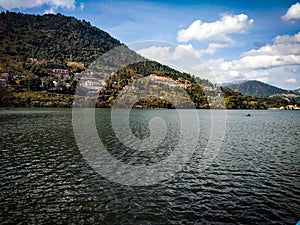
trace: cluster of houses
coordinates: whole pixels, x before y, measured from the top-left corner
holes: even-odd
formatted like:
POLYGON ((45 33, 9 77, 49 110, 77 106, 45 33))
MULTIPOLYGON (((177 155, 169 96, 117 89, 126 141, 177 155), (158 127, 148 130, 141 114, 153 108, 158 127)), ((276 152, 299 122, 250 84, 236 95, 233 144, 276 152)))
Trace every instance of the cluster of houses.
MULTIPOLYGON (((178 86, 182 88, 186 88, 190 87, 191 83, 189 81, 181 79, 175 81, 175 80, 169 77, 161 76, 155 74, 151 74, 145 79, 149 79, 152 82, 156 84, 161 84, 166 85, 172 87, 178 87, 178 86)), ((132 90, 136 90, 140 89, 136 86, 131 84, 129 84, 125 86, 124 85, 123 90, 127 91, 132 90)), ((134 78, 131 79, 134 80, 134 78)))
POLYGON ((0 77, 0 85, 1 85, 5 86, 9 84, 9 79, 11 78, 15 80, 20 79, 26 78, 25 77, 24 75, 20 75, 10 76, 9 73, 5 73, 7 72, 3 73, 2 73, 0 77))
MULTIPOLYGON (((81 86, 88 90, 89 93, 93 94, 98 93, 102 91, 105 91, 105 87, 106 83, 100 79, 96 78, 92 76, 85 76, 81 73, 76 73, 73 79, 77 80, 81 86)), ((187 88, 191 86, 191 84, 189 81, 182 79, 175 80, 169 77, 159 76, 155 74, 150 74, 148 78, 150 81, 158 84, 162 84, 167 85, 171 87, 176 87, 187 88)), ((68 80, 70 77, 70 71, 66 69, 54 68, 52 71, 52 77, 57 78, 55 79, 62 78, 68 80)), ((204 87, 204 91, 210 93, 215 93, 208 96, 209 100, 216 98, 221 97, 222 94, 219 92, 215 92, 216 90, 212 87, 204 87)), ((0 85, 8 85, 8 81, 10 76, 9 73, 2 73, 0 80, 0 85)), ((140 89, 135 85, 129 84, 123 87, 124 91, 136 90, 140 89)), ((53 90, 58 86, 58 81, 54 79, 53 84, 53 90)), ((116 78, 114 79, 111 78, 110 82, 116 85, 118 81, 116 78)), ((15 79, 20 79, 25 78, 25 76, 12 77, 15 79)), ((65 82, 65 86, 67 87, 71 84, 65 82)))
MULTIPOLYGON (((82 79, 82 80, 80 83, 81 85, 89 90, 94 91, 99 90, 103 87, 99 81, 95 78, 82 78, 82 75, 80 74, 75 74, 75 75, 74 79, 78 81, 82 79)), ((66 79, 66 80, 70 78, 70 71, 66 69, 54 68, 56 69, 52 69, 52 77, 57 79, 60 78, 66 79)), ((6 73, 2 73, 0 79, 0 85, 4 85, 5 86, 9 84, 8 82, 10 77, 11 77, 10 74, 5 72, 6 73)), ((21 76, 13 76, 12 78, 16 80, 25 78, 25 76, 23 75, 21 76)), ((53 82, 54 87, 55 87, 59 84, 58 83, 55 79, 53 82)), ((66 83, 66 86, 68 86, 68 83, 66 83)))
POLYGON ((186 88, 190 87, 191 83, 189 81, 185 80, 184 80, 180 78, 179 79, 175 81, 175 80, 169 77, 161 76, 159 76, 155 74, 150 74, 149 76, 150 80, 156 83, 159 83, 174 87, 176 86, 180 86, 182 88, 186 88))
MULTIPOLYGON (((69 70, 65 69, 52 69, 52 76, 55 78, 61 78, 61 77, 65 79, 69 79, 70 78, 70 74, 69 70)), ((0 79, 0 85, 8 85, 8 81, 10 77, 11 77, 9 73, 5 72, 6 73, 2 73, 0 79)), ((12 77, 12 78, 16 80, 17 79, 22 79, 26 77, 23 75, 17 75, 12 77)))
POLYGON ((150 80, 154 82, 159 83, 165 84, 171 86, 177 86, 177 82, 171 78, 169 77, 159 76, 155 74, 150 74, 149 76, 150 80))

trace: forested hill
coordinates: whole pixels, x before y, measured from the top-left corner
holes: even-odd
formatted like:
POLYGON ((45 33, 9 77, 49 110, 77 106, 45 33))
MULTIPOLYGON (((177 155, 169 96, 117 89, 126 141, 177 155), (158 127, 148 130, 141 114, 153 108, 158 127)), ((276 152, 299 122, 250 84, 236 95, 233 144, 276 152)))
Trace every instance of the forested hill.
POLYGON ((93 26, 88 22, 84 20, 81 21, 73 17, 69 17, 58 14, 57 15, 49 14, 43 16, 9 12, 2 12, 0 15, 0 37, 1 43, 0 54, 3 61, 8 59, 15 62, 26 61, 31 58, 50 60, 54 60, 57 62, 63 62, 67 60, 88 63, 92 62, 101 54, 121 44, 119 41, 113 38, 107 33, 93 26))
MULTIPOLYGON (((106 32, 92 25, 88 22, 84 20, 79 20, 74 17, 65 16, 60 14, 33 15, 10 12, 9 11, 0 13, 0 72, 9 72, 10 75, 19 75, 44 77, 52 74, 49 66, 52 62, 54 67, 68 69, 72 72, 80 72, 85 69, 102 54, 122 44, 119 41, 112 37, 106 32), (69 67, 76 67, 75 69, 69 67)), ((194 82, 195 80, 188 74, 180 72, 158 63, 149 61, 142 67, 135 67, 138 69, 137 73, 143 71, 147 72, 146 76, 154 72, 163 76, 169 76, 174 79, 182 78, 194 82)), ((211 83, 206 80, 197 80, 208 84, 211 83)), ((137 54, 132 51, 131 54, 137 54)))
MULTIPOLYGON (((112 68, 104 68, 109 72, 106 81, 96 85, 102 86, 102 91, 99 97, 99 107, 110 107, 118 93, 139 78, 152 75, 152 79, 156 80, 152 88, 156 88, 159 82, 163 82, 180 87, 189 87, 188 93, 194 101, 197 107, 207 107, 207 101, 200 86, 214 86, 210 81, 197 78, 189 74, 178 71, 154 61, 150 61, 130 50, 125 46, 105 32, 93 26, 89 22, 60 14, 54 15, 50 14, 44 15, 31 15, 6 11, 0 14, 0 71, 1 75, 0 96, 0 107, 9 105, 20 106, 26 106, 34 104, 39 105, 55 106, 47 96, 55 94, 65 95, 66 94, 73 95, 83 72, 87 71, 90 65, 101 55, 119 46, 123 46, 126 50, 112 60, 119 60, 131 58, 137 58, 143 63, 132 64, 117 71, 111 71, 114 63, 106 65, 106 67, 112 66, 112 68), (42 99, 38 96, 43 95, 42 99)), ((73 97, 71 95, 66 105, 70 106, 73 97)), ((152 107, 161 107, 158 103, 152 107)), ((66 99, 64 95, 61 99, 66 99)))
POLYGON ((259 81, 253 80, 249 80, 236 84, 231 84, 225 85, 228 87, 233 90, 238 91, 243 94, 246 95, 248 95, 260 97, 268 97, 272 95, 281 94, 290 94, 294 93, 293 91, 285 90, 259 81))

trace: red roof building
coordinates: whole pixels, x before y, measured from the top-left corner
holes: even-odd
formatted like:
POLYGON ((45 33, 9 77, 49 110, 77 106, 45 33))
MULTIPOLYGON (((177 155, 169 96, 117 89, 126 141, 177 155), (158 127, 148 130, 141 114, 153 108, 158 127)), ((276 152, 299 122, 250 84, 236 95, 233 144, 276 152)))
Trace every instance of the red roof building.
POLYGON ((57 78, 63 76, 65 78, 69 78, 69 70, 63 69, 53 69, 52 71, 52 75, 57 78))

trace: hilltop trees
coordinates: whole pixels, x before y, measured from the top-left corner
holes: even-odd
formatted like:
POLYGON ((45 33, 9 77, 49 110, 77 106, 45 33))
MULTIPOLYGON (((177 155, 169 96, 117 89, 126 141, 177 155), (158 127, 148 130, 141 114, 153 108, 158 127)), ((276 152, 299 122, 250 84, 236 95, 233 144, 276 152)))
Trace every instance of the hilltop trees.
POLYGON ((65 62, 70 61, 80 62, 87 66, 94 61, 98 56, 121 44, 119 41, 113 38, 107 33, 93 26, 89 23, 85 21, 80 21, 73 17, 67 17, 60 14, 54 15, 49 14, 41 16, 10 12, 2 12, 0 15, 0 54, 1 58, 0 63, 0 72, 6 72, 7 68, 11 74, 25 74, 27 73, 42 76, 49 75, 46 70, 43 70, 41 66, 35 66, 29 69, 28 63, 34 60, 41 62, 54 61, 61 66, 66 67, 65 62), (9 68, 5 67, 7 62, 9 68))

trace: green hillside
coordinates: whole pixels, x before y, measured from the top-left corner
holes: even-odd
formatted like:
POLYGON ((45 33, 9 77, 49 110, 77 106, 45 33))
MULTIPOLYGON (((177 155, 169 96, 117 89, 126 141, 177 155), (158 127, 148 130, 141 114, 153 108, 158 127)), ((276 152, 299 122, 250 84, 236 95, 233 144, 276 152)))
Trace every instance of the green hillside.
MULTIPOLYGON (((49 14, 41 16, 10 12, 1 12, 0 17, 0 72, 8 72, 13 75, 31 75, 46 76, 51 74, 50 68, 62 68, 71 69, 76 66, 79 72, 85 69, 101 55, 122 44, 103 30, 93 26, 88 22, 84 20, 79 20, 74 17, 70 17, 59 14, 55 15, 49 14)), ((143 73, 147 75, 155 71, 163 76, 170 76, 176 79, 181 78, 193 81, 193 78, 189 75, 175 70, 155 62, 151 62, 139 67, 135 67, 137 73, 143 73)), ((136 54, 132 51, 131 54, 136 54)))
POLYGON ((5 12, 0 13, 0 37, 1 45, 0 52, 3 71, 3 62, 7 60, 11 70, 15 68, 13 63, 24 62, 30 62, 30 58, 40 60, 49 60, 61 64, 67 61, 71 61, 82 62, 86 64, 90 63, 95 60, 98 56, 121 44, 119 41, 113 38, 107 33, 93 26, 85 20, 81 21, 73 17, 67 17, 60 14, 54 15, 50 14, 41 16, 39 15, 31 15, 19 13, 5 12))
POLYGON ((239 91, 241 93, 245 95, 248 95, 260 97, 267 97, 272 95, 281 94, 289 94, 293 92, 291 91, 286 90, 267 84, 259 81, 253 80, 248 80, 250 81, 245 81, 238 84, 231 84, 227 85, 227 87, 233 90, 239 91))

